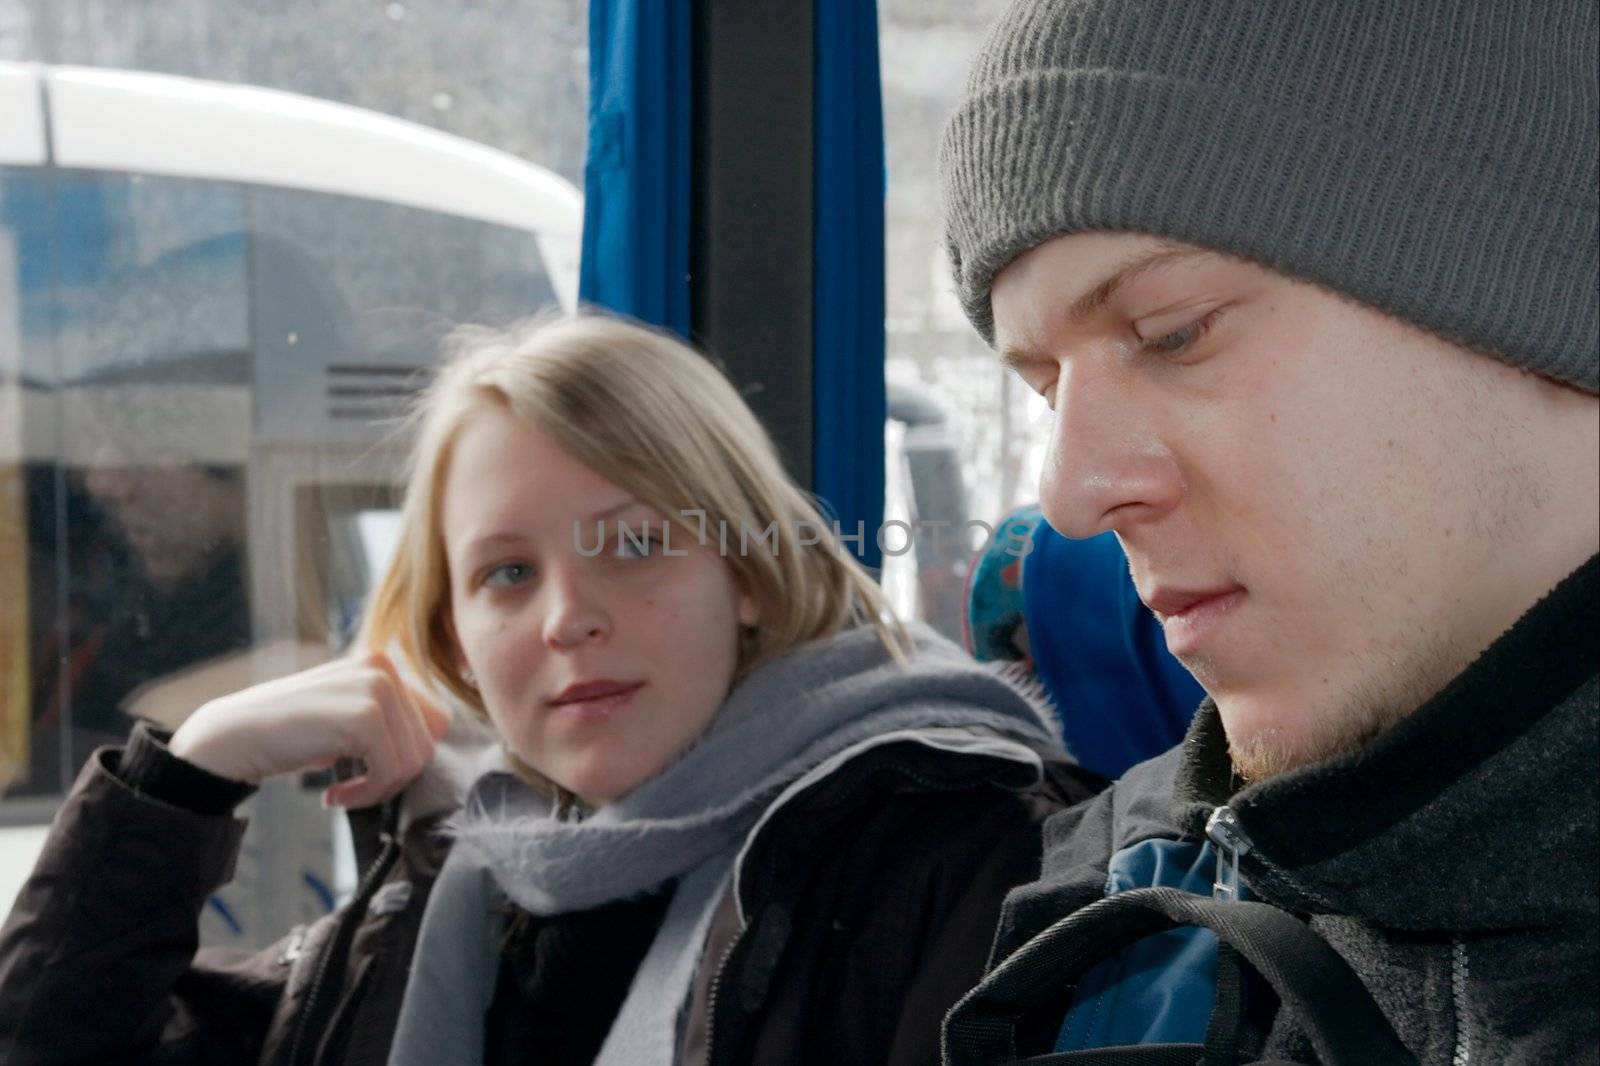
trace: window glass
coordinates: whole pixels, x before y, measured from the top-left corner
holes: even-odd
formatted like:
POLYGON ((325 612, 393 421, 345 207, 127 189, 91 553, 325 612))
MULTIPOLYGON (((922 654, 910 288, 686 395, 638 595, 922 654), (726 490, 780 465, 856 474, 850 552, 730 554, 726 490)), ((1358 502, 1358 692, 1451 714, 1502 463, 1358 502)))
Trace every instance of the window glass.
POLYGON ((0 0, 0 59, 138 70, 280 89, 383 113, 455 134, 546 166, 572 181, 581 182, 586 122, 588 0, 498 0, 491 4, 459 0, 301 0, 288 4, 241 0, 164 0, 160 3, 130 3, 126 0, 0 0))
MULTIPOLYGON (((35 479, 30 463, 28 426, 43 427, 53 414, 50 387, 35 368, 24 369, 25 344, 32 361, 43 358, 34 353, 35 340, 24 332, 23 323, 37 297, 27 296, 49 285, 49 273, 38 259, 23 263, 19 251, 32 232, 45 228, 40 215, 45 197, 43 176, 33 172, 0 167, 0 795, 30 775, 34 646, 34 615, 52 598, 54 551, 35 541, 31 512, 50 503, 48 495, 35 502, 35 479)), ((36 311, 29 322, 34 336, 43 331, 36 311)))
MULTIPOLYGON (((555 207, 565 239, 474 219, 476 191, 462 205, 431 211, 373 196, 313 193, 314 181, 224 182, 184 173, 181 150, 160 161, 164 175, 40 166, 0 166, 0 801, 0 846, 13 826, 46 821, 92 748, 125 735, 138 716, 173 726, 207 699, 323 660, 343 648, 388 550, 398 492, 392 430, 407 398, 430 377, 442 335, 459 323, 503 324, 547 308, 576 289, 577 200, 555 207)), ((587 0, 510 0, 487 6, 451 0, 422 4, 313 0, 288 6, 224 0, 129 5, 120 0, 0 0, 0 60, 117 68, 280 89, 408 120, 498 149, 574 183, 581 178, 586 114, 587 0)), ((206 943, 260 944, 327 909, 350 879, 348 863, 332 863, 332 824, 311 787, 276 781, 256 796, 235 882, 211 900, 201 930, 206 943)), ((405 142, 436 152, 428 168, 481 166, 485 182, 462 189, 513 188, 518 164, 437 145, 418 134, 405 142)), ((332 146, 303 169, 351 173, 332 146)))
POLYGON ((944 534, 936 547, 931 523, 957 518, 996 525, 1009 510, 1036 499, 1047 424, 1045 404, 1003 371, 964 316, 956 299, 944 248, 936 162, 942 126, 959 101, 967 69, 991 21, 1004 9, 1007 0, 878 0, 887 167, 886 352, 892 418, 904 418, 903 455, 889 449, 887 518, 921 524, 913 552, 885 559, 885 579, 897 606, 960 640, 966 570, 972 544, 944 534))
POLYGON ((26 793, 58 793, 94 746, 123 737, 129 724, 123 709, 143 685, 250 644, 250 615, 244 576, 245 473, 250 405, 244 214, 239 190, 212 183, 13 168, 0 175, 0 219, 16 258, 17 378, 11 380, 24 495, 9 516, 26 546, 26 670, 18 663, 7 707, 8 735, 15 738, 11 790, 26 793))
POLYGON ((278 445, 326 446, 370 440, 374 421, 393 417, 439 355, 441 338, 462 323, 504 325, 557 302, 536 237, 531 233, 402 206, 299 191, 260 188, 251 191, 255 315, 258 322, 256 373, 260 438, 278 445))
POLYGON ((258 643, 291 641, 300 659, 338 650, 348 638, 372 578, 355 516, 395 502, 392 457, 381 449, 407 399, 426 379, 443 335, 460 322, 506 322, 555 304, 535 235, 431 212, 344 197, 171 178, 13 168, 6 170, 0 218, 12 249, 19 378, 7 387, 26 457, 10 520, 26 532, 27 557, 11 566, 27 571, 28 714, 8 709, 18 741, 8 746, 14 792, 59 793, 93 747, 125 736, 135 714, 176 725, 198 695, 223 694, 196 686, 196 667, 215 668, 218 687, 253 678, 228 664, 258 643))

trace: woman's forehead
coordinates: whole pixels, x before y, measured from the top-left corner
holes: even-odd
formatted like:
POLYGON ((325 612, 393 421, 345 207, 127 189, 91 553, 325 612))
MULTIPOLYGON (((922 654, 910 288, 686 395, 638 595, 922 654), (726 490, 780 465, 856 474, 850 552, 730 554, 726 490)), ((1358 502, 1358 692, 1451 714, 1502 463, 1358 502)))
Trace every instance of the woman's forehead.
POLYGON ((573 522, 591 523, 630 516, 652 505, 580 461, 537 425, 500 411, 491 417, 476 419, 462 429, 442 477, 441 522, 446 537, 452 544, 465 545, 511 531, 521 531, 525 535, 543 527, 570 529, 573 522))

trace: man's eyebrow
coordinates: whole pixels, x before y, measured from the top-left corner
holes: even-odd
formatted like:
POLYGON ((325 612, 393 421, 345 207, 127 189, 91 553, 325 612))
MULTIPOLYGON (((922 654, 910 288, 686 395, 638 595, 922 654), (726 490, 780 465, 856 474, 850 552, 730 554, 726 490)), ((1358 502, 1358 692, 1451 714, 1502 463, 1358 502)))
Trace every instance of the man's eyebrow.
MULTIPOLYGON (((1132 257, 1074 300, 1068 308, 1065 317, 1069 326, 1077 326, 1103 308, 1121 287, 1140 276, 1173 263, 1214 254, 1204 249, 1179 245, 1167 244, 1132 257)), ((1031 351, 1008 346, 999 353, 999 359, 1004 369, 1017 370, 1029 364, 1041 361, 1044 357, 1031 351)))
POLYGON ((1145 274, 1173 263, 1214 254, 1200 248, 1167 245, 1133 257, 1093 287, 1073 301, 1066 314, 1069 324, 1078 325, 1104 307, 1122 286, 1145 274))
POLYGON ((1013 346, 1006 346, 997 353, 1002 369, 1020 373, 1022 369, 1032 364, 1044 361, 1044 357, 1030 350, 1018 348, 1013 346))

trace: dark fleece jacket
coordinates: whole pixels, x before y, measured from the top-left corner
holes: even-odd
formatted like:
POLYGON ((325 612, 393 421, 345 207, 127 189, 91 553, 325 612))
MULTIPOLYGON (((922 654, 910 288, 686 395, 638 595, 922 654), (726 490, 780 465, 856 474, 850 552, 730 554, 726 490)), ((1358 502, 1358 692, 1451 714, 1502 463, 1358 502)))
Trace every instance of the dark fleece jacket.
MULTIPOLYGON (((1237 791, 1217 708, 1207 701, 1181 748, 1134 769, 1110 791, 1047 822, 1044 878, 1009 897, 996 956, 1004 958, 1058 917, 1100 897, 1110 853, 1144 838, 1203 835, 1206 816, 1219 805, 1231 805, 1254 848, 1242 860, 1242 875, 1257 898, 1304 914, 1357 972, 1407 1046, 1425 1066, 1482 1063, 1590 1063, 1600 1061, 1600 702, 1600 561, 1596 556, 1543 599, 1443 691, 1364 748, 1237 791)), ((1296 1019, 1281 1013, 1268 1049, 1297 1062, 1316 1061, 1296 1019)))

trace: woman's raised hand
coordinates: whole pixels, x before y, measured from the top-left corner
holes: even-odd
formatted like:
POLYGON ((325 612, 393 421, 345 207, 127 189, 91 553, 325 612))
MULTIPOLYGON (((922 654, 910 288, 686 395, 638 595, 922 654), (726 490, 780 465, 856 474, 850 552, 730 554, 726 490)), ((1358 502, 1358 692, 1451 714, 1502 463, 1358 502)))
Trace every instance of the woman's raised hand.
POLYGON ((364 652, 212 700, 195 711, 174 734, 168 747, 171 753, 219 776, 255 785, 278 774, 328 767, 343 758, 361 759, 366 769, 359 777, 333 784, 323 795, 324 804, 358 808, 382 802, 401 790, 431 761, 436 743, 450 725, 450 711, 401 678, 391 660, 381 652, 364 652))

